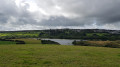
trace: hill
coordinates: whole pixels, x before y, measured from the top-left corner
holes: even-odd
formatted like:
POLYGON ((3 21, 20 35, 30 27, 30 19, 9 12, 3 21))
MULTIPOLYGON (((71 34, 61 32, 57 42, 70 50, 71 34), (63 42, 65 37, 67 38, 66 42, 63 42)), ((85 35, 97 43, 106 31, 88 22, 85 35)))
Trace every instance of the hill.
POLYGON ((52 29, 48 30, 25 30, 21 31, 23 30, 19 31, 0 31, 0 38, 3 39, 8 39, 23 38, 51 38, 66 39, 77 39, 92 40, 120 40, 120 30, 112 30, 98 29, 52 29))

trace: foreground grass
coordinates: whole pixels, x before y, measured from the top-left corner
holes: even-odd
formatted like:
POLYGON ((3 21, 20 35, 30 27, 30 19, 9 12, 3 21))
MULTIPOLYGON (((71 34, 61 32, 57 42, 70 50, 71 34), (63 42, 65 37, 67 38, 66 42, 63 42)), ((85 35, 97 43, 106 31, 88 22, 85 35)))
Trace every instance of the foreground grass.
POLYGON ((120 67, 120 49, 116 48, 111 48, 97 47, 93 47, 77 46, 70 46, 54 45, 36 45, 38 44, 34 45, 30 44, 32 45, 0 45, 0 67, 120 67))

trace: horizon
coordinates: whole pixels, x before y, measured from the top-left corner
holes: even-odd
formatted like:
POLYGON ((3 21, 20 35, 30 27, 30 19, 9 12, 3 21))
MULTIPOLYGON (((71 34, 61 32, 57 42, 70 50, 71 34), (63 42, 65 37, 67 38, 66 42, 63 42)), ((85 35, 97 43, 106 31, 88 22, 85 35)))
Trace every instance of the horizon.
POLYGON ((120 4, 120 0, 83 0, 46 0, 42 1, 44 0, 0 0, 0 31, 9 31, 26 30, 37 30, 54 29, 61 29, 65 28, 76 29, 99 29, 116 30, 120 30, 120 10, 119 8, 120 4), (71 5, 68 5, 69 4, 71 5))
MULTIPOLYGON (((67 29, 72 30, 111 30, 113 29, 74 29, 66 28, 62 28, 63 30, 67 29)), ((8 31, 12 32, 23 31, 42 31, 40 30, 11 30, 7 31, 9 30, 3 30, 5 31, 0 31, 1 32, 10 32, 8 31)), ((41 29, 44 30, 62 30, 60 29, 41 29)), ((120 31, 120 30, 113 30, 114 31, 120 31)))

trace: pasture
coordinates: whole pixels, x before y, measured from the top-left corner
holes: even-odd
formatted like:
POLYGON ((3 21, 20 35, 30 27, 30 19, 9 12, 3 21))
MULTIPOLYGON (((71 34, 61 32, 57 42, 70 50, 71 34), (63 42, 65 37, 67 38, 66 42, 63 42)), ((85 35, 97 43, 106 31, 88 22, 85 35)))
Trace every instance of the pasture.
POLYGON ((17 40, 26 42, 24 43, 26 44, 41 44, 41 40, 33 39, 34 38, 30 39, 32 38, 28 38, 26 39, 11 39, 13 40, 17 40))
POLYGON ((55 45, 50 45, 34 44, 28 44, 26 45, 0 45, 0 67, 120 67, 120 49, 118 48, 113 48, 97 47, 80 46, 71 46, 55 45))

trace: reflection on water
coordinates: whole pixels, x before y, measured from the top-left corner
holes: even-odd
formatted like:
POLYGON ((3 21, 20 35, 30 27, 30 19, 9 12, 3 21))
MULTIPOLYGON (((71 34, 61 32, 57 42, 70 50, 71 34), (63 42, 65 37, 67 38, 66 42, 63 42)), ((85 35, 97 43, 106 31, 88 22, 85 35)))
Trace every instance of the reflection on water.
POLYGON ((71 43, 75 40, 77 41, 81 41, 82 40, 70 39, 40 39, 43 40, 49 40, 57 42, 62 45, 74 45, 71 43))

